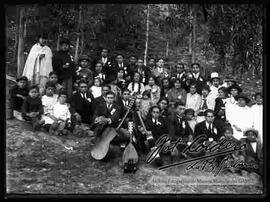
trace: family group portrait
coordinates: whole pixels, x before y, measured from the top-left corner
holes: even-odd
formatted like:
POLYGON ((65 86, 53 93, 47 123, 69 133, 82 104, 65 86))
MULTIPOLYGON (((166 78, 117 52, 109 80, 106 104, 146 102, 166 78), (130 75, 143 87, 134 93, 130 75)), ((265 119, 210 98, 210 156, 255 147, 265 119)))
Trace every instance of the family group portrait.
POLYGON ((155 196, 162 197, 166 195, 180 196, 191 195, 195 197, 203 194, 212 195, 255 195, 259 197, 264 194, 265 160, 266 147, 263 121, 264 91, 263 85, 264 71, 263 44, 264 28, 264 4, 83 4, 21 4, 5 5, 5 142, 5 197, 27 196, 58 197, 69 195, 90 197, 101 196, 155 196))

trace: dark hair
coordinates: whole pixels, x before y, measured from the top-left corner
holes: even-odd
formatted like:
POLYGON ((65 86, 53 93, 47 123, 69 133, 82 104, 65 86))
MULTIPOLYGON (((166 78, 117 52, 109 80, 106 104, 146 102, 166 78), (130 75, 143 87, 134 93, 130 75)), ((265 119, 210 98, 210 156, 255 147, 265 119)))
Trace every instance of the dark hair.
POLYGON ((261 92, 257 92, 256 94, 255 92, 254 98, 256 99, 257 96, 263 97, 263 96, 261 92))
POLYGON ((179 106, 185 106, 185 104, 181 101, 177 101, 179 102, 176 102, 174 106, 175 108, 175 109, 179 106))
POLYGON ((49 77, 52 75, 56 75, 58 78, 58 75, 56 71, 52 71, 49 73, 49 77))
POLYGON ((167 103, 168 105, 169 103, 169 102, 168 98, 164 97, 161 97, 158 103, 158 105, 161 101, 165 100, 167 103))
POLYGON ((181 85, 181 81, 180 78, 176 78, 176 80, 175 78, 173 83, 174 83, 175 85, 176 81, 180 81, 179 82, 181 85))
POLYGON ((56 88, 55 84, 51 81, 47 81, 45 85, 45 89, 46 89, 50 87, 56 88))
POLYGON ((65 89, 61 89, 58 94, 58 99, 61 95, 65 95, 68 96, 68 94, 66 90, 65 89))
POLYGON ((130 93, 132 92, 127 88, 126 88, 122 90, 122 94, 123 93, 126 91, 128 91, 130 93))
POLYGON ((231 126, 227 125, 228 126, 224 126, 222 131, 223 135, 228 129, 233 135, 233 128, 231 126))
POLYGON ((78 86, 80 86, 80 84, 87 84, 88 86, 88 82, 84 79, 80 79, 78 83, 78 86))
POLYGON ((28 78, 25 76, 23 76, 16 79, 17 83, 18 82, 22 80, 23 80, 27 82, 28 82, 28 78))
POLYGON ((102 86, 102 90, 104 87, 108 87, 109 89, 110 90, 111 90, 111 86, 107 84, 105 84, 102 86))
POLYGON ((60 43, 60 46, 64 44, 66 44, 70 46, 71 45, 70 40, 66 38, 63 38, 61 39, 59 45, 60 43))
POLYGON ((149 110, 149 113, 153 113, 152 112, 154 108, 160 109, 159 110, 161 113, 161 108, 157 105, 152 106, 149 110))
POLYGON ((95 66, 95 68, 97 64, 100 64, 102 67, 102 63, 103 62, 100 61, 96 62, 95 66))
POLYGON ((227 88, 225 87, 221 87, 217 90, 219 91, 220 90, 224 92, 226 97, 227 97, 228 92, 227 94, 227 88))
POLYGON ((210 109, 208 109, 204 112, 204 116, 207 116, 208 113, 212 113, 214 116, 214 110, 210 109))
POLYGON ((184 115, 187 115, 188 113, 192 113, 193 117, 195 115, 195 111, 191 108, 189 108, 184 111, 184 115))
POLYGON ((191 66, 192 69, 194 65, 196 65, 200 68, 201 67, 199 63, 192 63, 191 66))
POLYGON ((148 86, 149 84, 150 77, 151 79, 152 77, 156 85, 156 77, 152 75, 148 78, 148 86))
POLYGON ((142 96, 147 95, 150 99, 151 93, 149 90, 145 90, 142 94, 142 96))
POLYGON ((124 68, 120 68, 117 70, 117 74, 118 73, 121 71, 125 72, 124 71, 124 68))
POLYGON ((114 92, 110 90, 106 93, 106 97, 108 95, 113 95, 115 97, 116 96, 114 92))
POLYGON ((29 87, 29 91, 33 90, 31 89, 37 89, 35 90, 39 91, 39 89, 38 85, 32 85, 29 87))
POLYGON ((197 91, 197 83, 196 82, 192 80, 190 83, 189 88, 192 86, 194 86, 196 89, 197 91))

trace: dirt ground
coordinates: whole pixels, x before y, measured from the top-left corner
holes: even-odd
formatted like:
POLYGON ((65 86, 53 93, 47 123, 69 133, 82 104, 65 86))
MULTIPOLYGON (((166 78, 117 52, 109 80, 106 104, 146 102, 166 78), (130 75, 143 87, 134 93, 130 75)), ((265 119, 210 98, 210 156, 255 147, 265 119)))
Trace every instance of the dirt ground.
MULTIPOLYGON (((12 194, 23 194, 27 193, 40 194, 76 194, 127 193, 152 194, 156 193, 169 194, 199 194, 203 193, 250 194, 262 194, 263 188, 262 181, 259 175, 253 173, 242 176, 238 174, 226 174, 222 173, 215 177, 212 174, 200 171, 185 171, 185 165, 162 170, 159 170, 153 166, 145 163, 145 156, 141 156, 138 167, 138 171, 134 174, 124 174, 121 165, 121 150, 117 147, 112 147, 110 151, 114 154, 108 162, 103 162, 92 159, 90 152, 93 145, 93 137, 89 136, 83 137, 79 137, 69 136, 65 137, 59 136, 51 136, 45 132, 33 132, 30 126, 25 123, 15 119, 6 120, 6 192, 12 194)), ((169 164, 169 159, 165 159, 165 164, 169 164)))

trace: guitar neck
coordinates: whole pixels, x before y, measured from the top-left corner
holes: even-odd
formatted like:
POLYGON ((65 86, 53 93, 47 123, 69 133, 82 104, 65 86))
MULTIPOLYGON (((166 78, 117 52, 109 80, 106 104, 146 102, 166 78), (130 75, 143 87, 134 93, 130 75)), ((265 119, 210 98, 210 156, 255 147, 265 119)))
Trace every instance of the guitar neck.
POLYGON ((147 131, 143 120, 141 116, 140 111, 137 111, 138 116, 141 124, 145 132, 146 131, 147 131))

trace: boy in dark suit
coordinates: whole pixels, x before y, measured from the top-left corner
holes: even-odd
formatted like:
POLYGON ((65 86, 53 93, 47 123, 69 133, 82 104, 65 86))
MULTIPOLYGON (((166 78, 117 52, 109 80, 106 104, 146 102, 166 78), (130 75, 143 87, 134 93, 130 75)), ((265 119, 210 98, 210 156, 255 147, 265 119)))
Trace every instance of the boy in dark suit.
POLYGON ((143 65, 143 61, 142 59, 138 59, 137 61, 137 65, 135 69, 135 73, 136 72, 140 73, 142 80, 141 80, 144 85, 146 85, 148 82, 149 77, 151 76, 151 72, 147 67, 143 65))
POLYGON ((88 124, 90 125, 93 121, 93 106, 94 98, 92 94, 87 90, 88 86, 88 82, 85 80, 80 80, 78 83, 78 91, 74 94, 71 96, 70 103, 70 110, 71 114, 75 116, 77 121, 81 120, 82 123, 88 124))

